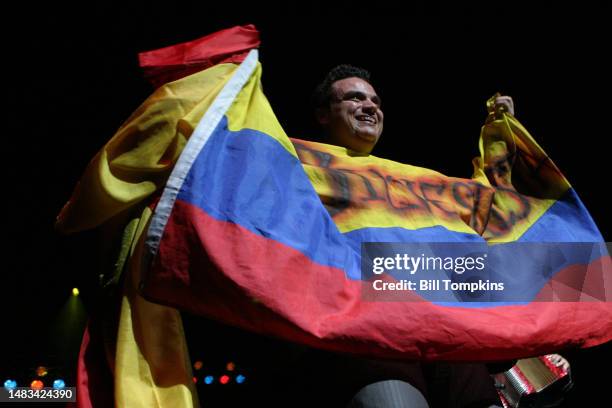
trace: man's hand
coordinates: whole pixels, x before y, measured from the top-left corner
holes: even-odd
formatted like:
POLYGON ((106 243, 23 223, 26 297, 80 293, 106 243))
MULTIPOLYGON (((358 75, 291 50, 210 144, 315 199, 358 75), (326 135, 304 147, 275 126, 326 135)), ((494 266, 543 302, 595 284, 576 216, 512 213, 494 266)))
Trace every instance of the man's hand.
POLYGON ((558 354, 552 354, 548 356, 551 362, 557 366, 557 367, 561 367, 566 371, 570 370, 570 365, 568 361, 565 358, 558 354))
POLYGON ((494 105, 495 112, 504 111, 510 113, 513 117, 514 115, 514 105, 512 97, 508 96, 500 95, 495 98, 494 105))

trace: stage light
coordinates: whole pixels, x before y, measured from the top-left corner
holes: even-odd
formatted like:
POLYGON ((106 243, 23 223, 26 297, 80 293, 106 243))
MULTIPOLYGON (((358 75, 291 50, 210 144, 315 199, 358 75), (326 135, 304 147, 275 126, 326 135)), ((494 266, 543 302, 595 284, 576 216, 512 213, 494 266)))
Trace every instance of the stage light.
POLYGON ((41 381, 39 380, 35 380, 31 382, 30 387, 30 388, 35 390, 39 390, 44 388, 44 383, 41 381))
POLYGON ((65 384, 64 380, 60 379, 55 379, 53 383, 53 388, 56 389, 61 389, 65 388, 65 384))
POLYGON ((229 371, 233 371, 235 368, 235 364, 232 362, 228 362, 226 366, 226 370, 229 371))
POLYGON ((38 368, 37 366, 36 372, 37 376, 42 377, 46 376, 48 373, 47 368, 43 366, 39 366, 38 368))
POLYGON ((245 383, 243 382, 247 379, 246 378, 245 376, 240 374, 236 378, 236 383, 240 384, 245 383))
POLYGON ((194 376, 193 378, 193 382, 196 383, 197 383, 197 377, 194 376))
POLYGON ((4 388, 7 390, 11 390, 16 388, 17 386, 16 380, 8 379, 4 382, 4 388))
POLYGON ((72 291, 72 295, 74 296, 78 296, 79 294, 80 293, 78 288, 73 288, 72 291))
POLYGON ((224 376, 221 376, 219 382, 224 385, 228 383, 230 381, 230 377, 226 375, 222 375, 224 376))
POLYGON ((208 385, 213 383, 214 379, 214 377, 209 375, 210 376, 206 376, 204 379, 205 384, 207 384, 208 385))
POLYGON ((203 365, 202 361, 199 361, 199 360, 194 363, 194 368, 195 370, 199 370, 201 369, 203 365))

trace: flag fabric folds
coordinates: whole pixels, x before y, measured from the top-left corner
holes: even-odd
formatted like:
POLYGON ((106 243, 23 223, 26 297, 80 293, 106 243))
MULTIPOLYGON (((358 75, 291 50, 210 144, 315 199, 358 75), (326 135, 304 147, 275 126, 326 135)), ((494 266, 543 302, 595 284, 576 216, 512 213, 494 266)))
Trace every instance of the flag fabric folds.
POLYGON ((223 63, 238 63, 242 62, 250 50, 260 45, 259 34, 254 25, 244 25, 222 30, 194 40, 158 49, 139 53, 139 63, 144 72, 145 77, 149 79, 151 83, 157 87, 167 83, 201 71, 212 66, 223 63))
POLYGON ((111 139, 90 162, 72 196, 58 216, 56 226, 61 232, 70 233, 98 227, 104 232, 104 241, 121 243, 129 248, 124 269, 117 271, 125 277, 117 280, 120 294, 118 305, 113 305, 106 314, 111 315, 116 308, 119 312, 108 321, 91 322, 83 340, 79 362, 77 391, 79 407, 105 407, 109 394, 118 406, 145 407, 189 407, 198 405, 180 313, 177 309, 146 301, 138 292, 143 232, 148 224, 151 212, 149 206, 165 183, 194 127, 236 69, 233 63, 222 63, 160 87, 130 116, 111 139), (115 326, 116 330, 103 339, 99 325, 115 326), (108 366, 113 382, 99 381, 103 376, 99 371, 108 366), (138 226, 131 231, 125 228, 126 224, 138 226))
POLYGON ((483 128, 480 143, 481 156, 474 160, 473 179, 452 178, 434 171, 369 156, 357 156, 340 147, 287 138, 260 88, 261 67, 253 50, 232 75, 219 80, 222 87, 191 134, 167 182, 148 229, 140 290, 147 299, 258 332, 321 348, 384 357, 433 360, 498 360, 542 354, 568 346, 593 346, 612 339, 612 287, 609 258, 605 252, 589 257, 586 265, 566 264, 542 287, 534 301, 517 304, 439 304, 409 292, 403 301, 374 301, 363 296, 366 283, 359 272, 362 242, 470 242, 490 245, 508 242, 602 242, 602 237, 572 187, 521 124, 508 114, 492 112, 483 128), (572 301, 552 301, 562 285, 572 293, 572 301), (581 285, 571 285, 577 275, 581 285))

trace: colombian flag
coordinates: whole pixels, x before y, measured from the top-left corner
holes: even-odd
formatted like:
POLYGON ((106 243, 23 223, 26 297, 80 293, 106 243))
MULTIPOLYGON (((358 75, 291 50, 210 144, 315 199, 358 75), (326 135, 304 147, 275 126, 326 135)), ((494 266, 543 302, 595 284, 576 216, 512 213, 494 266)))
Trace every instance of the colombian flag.
MULTIPOLYGON (((261 67, 257 60, 258 33, 252 25, 225 30, 196 41, 141 54, 141 64, 158 88, 128 119, 89 164, 72 197, 58 217, 57 228, 66 233, 100 227, 109 241, 120 243, 111 282, 119 286, 119 299, 101 320, 94 317, 84 337, 79 363, 78 394, 79 406, 101 406, 186 407, 198 405, 179 308, 258 332, 321 348, 374 356, 430 360, 496 360, 536 355, 571 346, 592 346, 612 339, 612 289, 609 258, 603 250, 576 255, 564 252, 545 280, 526 280, 521 284, 533 284, 531 302, 437 302, 418 292, 401 294, 398 299, 379 301, 366 292, 372 286, 360 273, 362 243, 466 243, 490 246, 524 242, 589 243, 596 249, 603 239, 572 187, 519 122, 509 114, 491 112, 480 137, 480 157, 475 158, 473 179, 452 178, 434 171, 369 156, 357 156, 341 147, 287 138, 260 88, 261 67)), ((523 275, 539 265, 516 256, 523 275)))
MULTIPOLYGON (((501 360, 543 354, 568 346, 592 346, 612 339, 612 288, 609 258, 602 247, 583 258, 568 257, 538 288, 532 302, 471 304, 430 302, 416 293, 407 293, 402 301, 374 301, 363 294, 368 285, 360 272, 362 242, 469 242, 495 246, 505 242, 602 242, 602 237, 571 186, 524 128, 509 114, 493 112, 483 128, 480 144, 481 156, 474 160, 474 179, 449 178, 437 172, 369 156, 356 156, 345 148, 287 138, 262 91, 257 51, 252 51, 225 84, 192 133, 166 185, 148 229, 141 291, 148 299, 258 332, 321 348, 386 357, 432 360, 501 360)), ((525 287, 533 282, 523 273, 525 287)))

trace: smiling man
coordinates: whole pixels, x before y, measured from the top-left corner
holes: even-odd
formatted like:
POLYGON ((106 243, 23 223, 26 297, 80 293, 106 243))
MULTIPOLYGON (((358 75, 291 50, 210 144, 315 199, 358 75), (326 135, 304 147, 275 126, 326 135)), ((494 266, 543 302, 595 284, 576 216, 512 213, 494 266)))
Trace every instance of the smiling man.
MULTIPOLYGON (((402 361, 387 361, 333 353, 312 351, 305 354, 310 365, 322 367, 334 374, 327 385, 333 393, 351 392, 353 397, 348 407, 371 408, 375 407, 414 408, 442 407, 449 408, 471 408, 498 407, 499 400, 492 381, 484 364, 456 363, 426 363, 402 361)), ((384 115, 381 109, 381 99, 372 84, 370 73, 365 69, 349 65, 339 65, 328 72, 324 80, 315 90, 313 97, 316 120, 325 132, 325 142, 346 148, 350 155, 368 156, 379 140, 383 130, 384 115)), ((507 96, 499 96, 495 101, 495 108, 505 110, 514 114, 513 100, 507 96)))
POLYGON ((381 100, 370 82, 370 73, 364 69, 348 65, 340 65, 330 71, 324 81, 320 84, 315 93, 316 115, 317 121, 325 130, 327 134, 327 141, 332 144, 345 147, 358 154, 368 155, 377 143, 382 133, 384 116, 381 107, 381 100))

